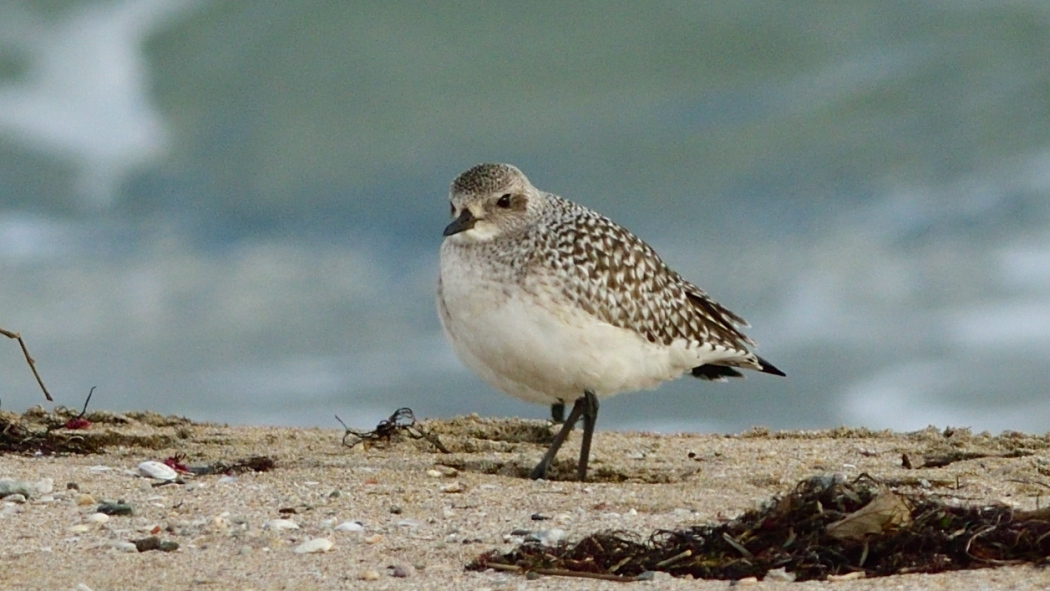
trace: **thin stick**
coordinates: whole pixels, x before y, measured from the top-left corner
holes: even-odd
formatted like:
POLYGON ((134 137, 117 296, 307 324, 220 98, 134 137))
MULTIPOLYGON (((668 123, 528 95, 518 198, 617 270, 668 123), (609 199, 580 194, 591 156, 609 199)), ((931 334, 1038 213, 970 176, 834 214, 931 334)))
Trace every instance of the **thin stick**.
POLYGON ((661 569, 675 562, 688 557, 692 556, 692 549, 687 549, 682 552, 664 560, 657 563, 655 566, 657 569, 661 569))
POLYGON ((530 569, 515 565, 509 565, 498 563, 488 563, 485 567, 507 572, 517 572, 523 574, 530 572, 536 573, 537 575, 585 578, 621 582, 636 582, 644 579, 637 576, 626 576, 603 573, 597 573, 581 571, 575 571, 566 569, 542 568, 530 569))
POLYGON ((24 354, 25 358, 45 396, 48 401, 54 401, 43 382, 37 370, 33 359, 30 355, 26 346, 20 334, 0 328, 0 334, 9 338, 17 340, 24 354))
POLYGON ((754 555, 745 547, 739 542, 727 533, 723 533, 722 536, 723 540, 734 548, 739 552, 746 558, 753 559, 754 555))
POLYGON ((75 419, 81 419, 85 416, 87 408, 94 391, 97 386, 92 386, 86 399, 81 413, 75 419))

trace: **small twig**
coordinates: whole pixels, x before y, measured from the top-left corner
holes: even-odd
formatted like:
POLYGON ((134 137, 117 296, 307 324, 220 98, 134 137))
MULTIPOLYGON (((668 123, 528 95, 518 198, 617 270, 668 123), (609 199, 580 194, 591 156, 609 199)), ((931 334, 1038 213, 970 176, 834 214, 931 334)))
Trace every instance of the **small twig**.
POLYGON ((971 558, 978 561, 987 562, 989 560, 975 556, 969 552, 973 542, 979 537, 996 529, 997 525, 988 525, 977 530, 967 541, 964 548, 964 553, 971 558))
POLYGON ((609 574, 614 574, 617 570, 632 560, 632 556, 626 556, 623 558, 614 565, 608 569, 609 574))
POLYGON ((532 571, 540 575, 551 576, 557 576, 583 578, 602 580, 625 583, 634 582, 645 580, 639 576, 629 576, 581 571, 575 571, 564 569, 532 569, 532 571))
POLYGON ((754 554, 749 551, 749 550, 727 533, 723 533, 722 537, 724 541, 741 553, 745 558, 752 559, 754 558, 754 554))
POLYGON ((90 401, 94 391, 98 386, 92 386, 86 399, 81 413, 77 416, 74 420, 82 419, 85 415, 87 410, 88 405, 90 401))
POLYGON ((686 549, 680 553, 673 556, 657 563, 656 563, 655 567, 661 569, 673 563, 685 558, 692 556, 692 549, 686 549))
POLYGON ((48 401, 54 401, 43 382, 36 368, 35 363, 29 352, 25 343, 20 334, 0 328, 0 334, 9 338, 17 340, 23 352, 24 356, 34 375, 45 396, 48 401))
POLYGON ((528 569, 515 565, 511 565, 499 563, 491 563, 486 565, 486 567, 501 571, 510 572, 517 572, 523 574, 531 572, 538 575, 596 579, 619 582, 634 582, 645 579, 638 576, 627 576, 602 573, 597 573, 564 569, 539 568, 533 569, 528 569))
POLYGON ((869 540, 865 537, 862 553, 858 561, 858 567, 862 568, 868 557, 870 548, 869 545, 869 540))

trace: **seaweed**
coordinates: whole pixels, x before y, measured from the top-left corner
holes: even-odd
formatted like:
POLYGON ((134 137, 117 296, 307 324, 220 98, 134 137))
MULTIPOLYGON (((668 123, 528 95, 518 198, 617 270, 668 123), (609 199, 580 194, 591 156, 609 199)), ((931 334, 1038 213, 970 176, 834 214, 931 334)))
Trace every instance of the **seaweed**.
POLYGON ((492 551, 478 557, 466 567, 470 570, 499 569, 526 573, 583 576, 630 581, 646 579, 659 570, 678 577, 737 580, 749 577, 764 578, 771 571, 780 569, 795 580, 821 580, 846 575, 873 577, 907 573, 929 573, 1012 564, 1044 562, 1050 554, 1050 510, 1020 511, 1001 505, 955 506, 939 499, 895 492, 866 474, 851 482, 823 475, 800 482, 791 492, 727 522, 675 530, 659 530, 644 538, 631 532, 611 531, 592 534, 575 543, 562 542, 552 547, 528 540, 508 553, 492 551))

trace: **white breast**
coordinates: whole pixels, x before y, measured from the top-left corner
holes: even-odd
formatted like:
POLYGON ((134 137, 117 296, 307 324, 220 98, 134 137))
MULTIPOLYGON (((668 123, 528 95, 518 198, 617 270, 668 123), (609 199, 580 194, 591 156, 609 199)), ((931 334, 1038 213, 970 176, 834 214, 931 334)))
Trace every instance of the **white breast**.
POLYGON ((563 299, 555 278, 530 276, 523 285, 501 281, 484 271, 486 266, 460 257, 461 249, 442 248, 438 305, 443 326, 458 355, 475 372, 494 387, 525 400, 538 403, 571 402, 588 390, 600 397, 655 387, 664 381, 677 378, 690 369, 725 354, 681 341, 668 346, 651 343, 636 332, 608 324, 563 299))

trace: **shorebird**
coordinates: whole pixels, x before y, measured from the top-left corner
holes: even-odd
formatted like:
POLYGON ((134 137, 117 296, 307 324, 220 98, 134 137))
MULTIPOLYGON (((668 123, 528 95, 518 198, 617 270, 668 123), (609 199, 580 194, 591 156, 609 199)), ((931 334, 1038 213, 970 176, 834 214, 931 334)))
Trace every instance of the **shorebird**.
POLYGON ((748 324, 665 264, 652 247, 621 226, 590 209, 534 187, 519 169, 507 164, 480 164, 460 174, 450 186, 450 222, 444 230, 436 303, 444 331, 460 359, 490 385, 523 400, 550 405, 556 422, 569 401, 574 405, 544 456, 530 475, 535 479, 546 478, 554 457, 579 418, 584 421, 578 470, 579 479, 585 482, 590 449, 600 398, 650 388, 688 373, 697 378, 720 381, 742 375, 740 368, 784 376, 780 370, 748 349, 756 344, 739 330, 748 324))

